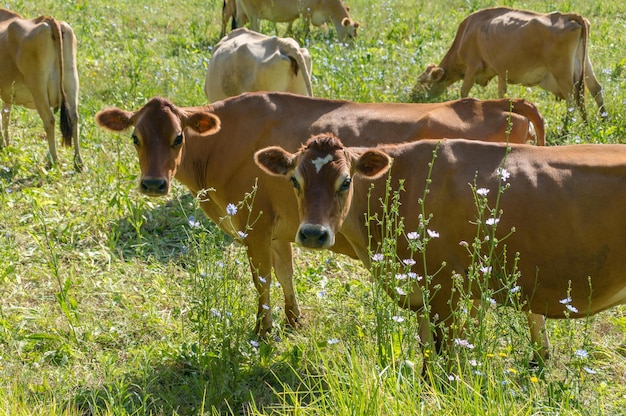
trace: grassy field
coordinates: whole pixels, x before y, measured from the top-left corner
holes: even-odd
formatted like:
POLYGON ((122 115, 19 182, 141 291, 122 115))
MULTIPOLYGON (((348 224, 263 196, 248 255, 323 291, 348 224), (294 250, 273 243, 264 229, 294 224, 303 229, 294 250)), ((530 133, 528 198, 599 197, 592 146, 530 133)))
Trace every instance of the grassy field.
MULTIPOLYGON (((61 148, 59 167, 45 168, 47 146, 37 112, 13 107, 11 146, 0 152, 0 415, 135 415, 260 414, 336 415, 463 414, 556 414, 607 415, 626 414, 626 307, 617 307, 589 319, 550 321, 548 327, 553 347, 552 358, 542 371, 528 369, 531 350, 524 319, 509 308, 490 309, 475 331, 474 348, 464 348, 452 369, 435 368, 426 380, 420 377, 422 355, 416 340, 416 316, 396 307, 360 264, 335 254, 297 251, 295 285, 306 316, 305 326, 295 332, 284 327, 280 288, 273 288, 275 329, 269 342, 260 342, 253 334, 256 298, 243 251, 204 217, 196 202, 179 183, 168 198, 148 199, 135 190, 139 169, 130 134, 112 134, 95 126, 94 113, 108 106, 137 109, 154 95, 166 96, 179 105, 205 104, 203 89, 206 66, 220 31, 221 1, 75 0, 12 0, 0 4, 29 18, 48 13, 71 24, 78 39, 81 133, 86 172, 72 172, 72 151, 61 148)), ((470 12, 496 4, 488 1, 349 0, 352 17, 361 22, 359 37, 351 49, 337 43, 334 30, 313 29, 306 44, 313 58, 313 85, 316 96, 360 101, 408 101, 417 76, 429 62, 438 63, 449 46, 460 21, 470 12)), ((580 12, 591 21, 590 56, 603 89, 610 120, 603 124, 595 114, 595 103, 588 99, 590 122, 584 125, 576 114, 568 132, 561 129, 567 106, 542 90, 511 86, 508 95, 524 97, 534 102, 545 116, 549 145, 576 143, 623 143, 626 136, 626 6, 622 0, 505 1, 506 5, 546 12, 555 10, 580 12)), ((474 97, 495 98, 496 84, 472 89, 474 97)), ((263 23, 263 31, 283 35, 286 26, 263 23)), ((440 99, 458 98, 458 83, 440 99)))

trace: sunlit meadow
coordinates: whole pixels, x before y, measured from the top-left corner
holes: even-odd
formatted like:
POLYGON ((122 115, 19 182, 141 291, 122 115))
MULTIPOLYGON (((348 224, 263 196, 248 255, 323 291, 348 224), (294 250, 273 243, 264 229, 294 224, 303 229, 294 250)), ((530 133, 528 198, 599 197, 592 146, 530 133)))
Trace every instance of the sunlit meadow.
MULTIPOLYGON (((166 96, 180 106, 206 103, 202 89, 207 63, 219 36, 222 4, 217 0, 109 0, 4 0, 0 4, 29 18, 48 13, 71 24, 78 39, 82 144, 87 171, 73 173, 71 150, 60 149, 60 166, 46 168, 46 146, 41 122, 35 111, 13 107, 11 145, 0 153, 0 415, 175 415, 218 414, 377 415, 424 414, 574 414, 626 414, 626 307, 617 307, 589 319, 548 321, 552 357, 542 369, 531 366, 532 350, 525 320, 517 310, 517 290, 511 275, 510 307, 495 307, 486 291, 475 320, 461 307, 457 319, 467 324, 465 333, 450 333, 454 347, 447 365, 437 358, 425 378, 420 375, 424 355, 418 346, 418 316, 397 307, 380 286, 379 279, 394 277, 399 295, 410 278, 406 263, 390 264, 393 275, 374 261, 373 274, 352 260, 330 253, 312 253, 296 248, 295 283, 306 324, 296 331, 285 327, 280 288, 274 285, 272 294, 275 328, 267 343, 253 336, 256 298, 243 249, 204 217, 195 200, 179 183, 167 198, 149 199, 136 192, 138 164, 129 134, 112 134, 95 126, 94 113, 106 107, 138 108, 154 95, 166 96)), ((489 1, 348 0, 352 17, 361 23, 359 36, 352 48, 338 43, 333 28, 313 28, 306 40, 301 24, 296 23, 294 36, 308 47, 313 59, 313 86, 316 96, 364 101, 410 101, 416 77, 428 63, 438 63, 450 45, 459 22, 470 12, 497 4, 489 1)), ((588 98, 589 124, 582 123, 575 111, 568 131, 562 128, 567 106, 542 90, 511 86, 508 94, 533 100, 545 117, 549 144, 623 143, 626 133, 626 5, 620 0, 597 1, 505 1, 501 4, 544 12, 556 10, 580 12, 591 21, 589 52, 602 87, 611 121, 604 123, 595 115, 595 103, 588 98)), ((489 273, 488 246, 469 241, 467 246, 475 277, 489 273)), ((477 216, 495 228, 496 220, 480 188, 475 189, 477 216)), ((472 95, 484 98, 496 97, 496 84, 473 88, 472 95)), ((283 35, 287 25, 263 22, 264 32, 283 35)), ((459 84, 449 89, 441 99, 458 98, 459 84)), ((421 236, 438 238, 425 221, 421 236)), ((393 198, 390 194, 388 222, 393 224, 393 198)), ((394 254, 392 240, 383 253, 394 254)))

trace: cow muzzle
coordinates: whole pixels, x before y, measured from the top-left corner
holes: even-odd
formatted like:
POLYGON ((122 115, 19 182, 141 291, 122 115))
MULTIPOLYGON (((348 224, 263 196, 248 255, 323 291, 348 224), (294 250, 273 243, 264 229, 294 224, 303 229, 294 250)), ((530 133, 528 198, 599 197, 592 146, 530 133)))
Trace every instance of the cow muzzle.
POLYGON ((166 195, 169 191, 168 181, 163 178, 158 178, 148 177, 146 178, 142 178, 140 182, 140 191, 144 194, 150 196, 159 196, 166 195))
POLYGON ((314 249, 325 249, 331 247, 334 243, 335 239, 334 234, 327 226, 316 224, 301 224, 296 235, 296 243, 304 247, 314 249))

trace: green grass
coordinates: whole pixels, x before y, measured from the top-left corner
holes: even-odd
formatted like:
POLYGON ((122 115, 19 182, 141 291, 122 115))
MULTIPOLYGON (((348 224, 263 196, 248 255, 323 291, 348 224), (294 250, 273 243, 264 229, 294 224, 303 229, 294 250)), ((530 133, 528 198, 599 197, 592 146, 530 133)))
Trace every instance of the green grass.
MULTIPOLYGON (((294 331, 284 327, 280 288, 273 288, 275 328, 271 341, 255 346, 254 327, 256 297, 242 248, 220 233, 179 183, 168 198, 148 199, 135 190, 139 169, 129 134, 111 134, 95 126, 94 113, 108 106, 138 108, 154 95, 167 96, 180 106, 205 103, 203 88, 206 65, 220 30, 221 1, 186 0, 157 2, 144 0, 77 1, 15 0, 6 6, 29 18, 47 13, 70 23, 77 35, 83 156, 88 171, 73 174, 70 149, 60 149, 60 166, 45 170, 46 147, 41 121, 34 111, 14 107, 12 145, 0 153, 0 415, 334 414, 339 415, 456 414, 624 414, 626 408, 625 307, 618 307, 590 319, 548 322, 554 355, 542 372, 527 369, 531 353, 525 320, 510 308, 486 309, 475 349, 459 348, 459 359, 450 370, 435 366, 427 382, 419 376, 422 355, 417 345, 417 317, 396 307, 358 263, 330 253, 311 253, 296 249, 296 288, 306 319, 304 328, 294 331), (199 227, 190 225, 190 216, 200 221, 199 227)), ((449 1, 441 2, 350 0, 351 15, 363 25, 352 49, 336 44, 334 30, 312 29, 307 45, 313 58, 313 89, 317 96, 364 101, 408 101, 416 78, 428 62, 438 63, 449 46, 457 26, 469 12, 496 4, 489 1, 449 1)), ((506 1, 508 5, 540 11, 579 11, 591 21, 590 56, 604 91, 611 122, 602 124, 595 116, 595 103, 588 99, 589 112, 594 114, 587 125, 576 119, 566 133, 560 126, 568 107, 542 90, 511 86, 508 94, 533 100, 545 117, 549 143, 622 143, 626 135, 626 59, 624 55, 626 10, 622 0, 574 1, 506 1)), ((473 96, 495 98, 496 84, 472 89, 473 96)), ((286 26, 263 23, 264 31, 283 35, 286 26)), ((448 90, 442 99, 457 99, 459 84, 448 90)))

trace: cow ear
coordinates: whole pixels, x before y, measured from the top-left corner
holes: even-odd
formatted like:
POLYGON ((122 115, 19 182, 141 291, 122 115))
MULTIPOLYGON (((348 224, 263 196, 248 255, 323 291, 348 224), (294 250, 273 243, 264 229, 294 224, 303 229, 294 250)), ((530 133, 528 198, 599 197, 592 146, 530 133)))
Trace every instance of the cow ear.
POLYGON ((255 153, 254 158, 255 163, 265 172, 274 176, 287 176, 295 167, 294 165, 295 155, 292 154, 277 146, 272 146, 260 150, 255 153))
POLYGON ((347 27, 349 27, 351 24, 351 20, 348 18, 344 17, 341 22, 342 26, 347 27))
POLYGON ((433 67, 431 71, 430 70, 431 79, 433 82, 437 82, 441 80, 443 78, 445 71, 443 68, 439 67, 433 67))
POLYGON ((374 149, 369 149, 360 155, 353 166, 356 172, 370 179, 376 179, 386 173, 391 165, 392 158, 382 151, 374 149))
POLYGON ((114 131, 122 131, 132 126, 134 122, 132 118, 134 113, 129 112, 116 108, 112 108, 103 110, 97 113, 95 117, 96 123, 102 127, 114 131))
POLYGON ((185 127, 189 127, 196 132, 204 136, 215 134, 219 131, 221 127, 221 123, 219 118, 213 114, 205 112, 195 112, 190 115, 185 117, 183 121, 185 127))

